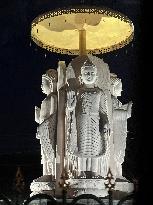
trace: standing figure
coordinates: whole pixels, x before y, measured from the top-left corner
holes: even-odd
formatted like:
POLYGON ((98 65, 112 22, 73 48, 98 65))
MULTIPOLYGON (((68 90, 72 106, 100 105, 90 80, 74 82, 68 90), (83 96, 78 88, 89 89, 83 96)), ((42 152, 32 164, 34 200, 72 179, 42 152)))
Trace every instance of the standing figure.
POLYGON ((129 104, 122 105, 122 103, 116 98, 119 96, 121 96, 122 88, 122 84, 121 79, 117 78, 117 76, 113 74, 112 74, 111 78, 112 88, 112 96, 113 114, 113 135, 114 149, 114 153, 115 169, 114 174, 116 178, 123 178, 122 173, 122 164, 124 161, 126 145, 127 131, 127 119, 131 117, 131 114, 132 102, 127 103, 129 104))
POLYGON ((81 68, 81 72, 80 81, 82 85, 75 90, 71 90, 67 92, 67 109, 70 117, 68 121, 69 125, 69 134, 70 138, 72 138, 75 143, 71 149, 72 145, 68 146, 73 155, 78 157, 78 170, 81 176, 84 172, 86 176, 89 175, 91 177, 97 174, 98 170, 98 159, 106 153, 108 137, 110 133, 109 132, 109 123, 107 113, 107 99, 105 94, 102 90, 95 86, 97 78, 98 78, 97 73, 97 67, 93 65, 90 61, 86 60, 81 68))
POLYGON ((46 74, 42 75, 42 84, 41 89, 42 87, 42 92, 48 96, 43 100, 41 104, 41 108, 35 107, 35 121, 40 124, 39 125, 37 131, 37 138, 40 139, 41 146, 41 150, 43 169, 43 175, 50 175, 55 176, 55 154, 56 138, 57 108, 57 71, 53 69, 48 69, 50 70, 47 70, 46 74))

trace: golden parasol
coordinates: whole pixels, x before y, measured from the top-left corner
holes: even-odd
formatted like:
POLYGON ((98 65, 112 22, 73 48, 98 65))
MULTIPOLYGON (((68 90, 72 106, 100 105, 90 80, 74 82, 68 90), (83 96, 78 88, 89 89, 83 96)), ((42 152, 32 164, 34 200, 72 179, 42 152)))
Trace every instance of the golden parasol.
POLYGON ((72 55, 96 54, 105 53, 121 48, 128 44, 133 38, 134 32, 134 27, 130 19, 124 15, 118 12, 111 10, 107 8, 98 8, 87 7, 83 8, 72 8, 60 9, 42 14, 35 18, 32 23, 31 36, 34 42, 41 47, 53 52, 72 55))

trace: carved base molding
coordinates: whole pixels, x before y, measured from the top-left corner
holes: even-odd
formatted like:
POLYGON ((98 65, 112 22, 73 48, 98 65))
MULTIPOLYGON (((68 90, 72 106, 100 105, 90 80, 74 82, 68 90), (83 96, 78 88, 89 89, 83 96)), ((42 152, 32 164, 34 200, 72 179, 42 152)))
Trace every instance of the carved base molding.
MULTIPOLYGON (((108 195, 108 192, 106 188, 104 183, 107 182, 103 179, 71 179, 67 180, 70 182, 70 188, 67 192, 71 192, 72 189, 76 194, 74 195, 78 196, 82 194, 92 194, 97 196, 98 197, 104 197, 108 195)), ((55 190, 55 181, 53 182, 45 182, 34 180, 31 184, 30 188, 32 192, 30 196, 32 196, 36 194, 44 193, 51 194, 52 196, 53 190, 55 190)), ((130 193, 134 190, 134 184, 127 181, 118 181, 116 182, 115 183, 115 191, 119 191, 123 192, 130 193)))
MULTIPOLYGON (((103 179, 71 179, 69 180, 71 188, 76 190, 76 196, 78 196, 82 194, 92 194, 97 196, 98 197, 104 197, 108 195, 108 191, 106 190, 105 185, 104 183, 107 182, 103 179)), ((115 191, 119 191, 123 192, 130 193, 134 190, 134 184, 127 181, 122 181, 120 182, 115 182, 115 191)))

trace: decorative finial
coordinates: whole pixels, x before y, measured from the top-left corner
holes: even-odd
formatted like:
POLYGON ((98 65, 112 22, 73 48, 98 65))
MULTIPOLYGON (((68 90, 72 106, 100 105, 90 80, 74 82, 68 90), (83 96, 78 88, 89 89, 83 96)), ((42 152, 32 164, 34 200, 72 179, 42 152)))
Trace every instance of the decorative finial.
POLYGON ((22 193, 24 191, 25 185, 23 174, 22 174, 20 166, 19 168, 18 166, 15 178, 15 188, 17 192, 22 193))
POLYGON ((112 173, 110 169, 110 167, 107 174, 107 177, 104 179, 108 182, 105 183, 106 190, 107 188, 109 192, 110 191, 113 189, 114 189, 115 185, 114 178, 112 173), (112 181, 113 181, 113 182, 112 183, 112 181))
POLYGON ((67 171, 64 169, 61 175, 60 179, 61 179, 59 183, 59 186, 64 188, 68 188, 69 186, 69 182, 66 181, 69 179, 69 175, 67 171))

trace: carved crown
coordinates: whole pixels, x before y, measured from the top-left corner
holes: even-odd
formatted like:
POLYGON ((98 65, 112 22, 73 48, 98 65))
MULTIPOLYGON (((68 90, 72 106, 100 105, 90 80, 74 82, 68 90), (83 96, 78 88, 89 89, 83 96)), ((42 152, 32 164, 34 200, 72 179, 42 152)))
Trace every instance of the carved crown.
POLYGON ((54 81, 52 82, 57 82, 58 76, 57 78, 58 74, 57 76, 57 71, 53 69, 48 69, 45 74, 42 75, 42 79, 43 78, 49 81, 49 82, 54 81))
POLYGON ((110 77, 111 85, 114 87, 118 85, 120 83, 122 83, 120 77, 119 79, 115 73, 110 73, 110 77))

